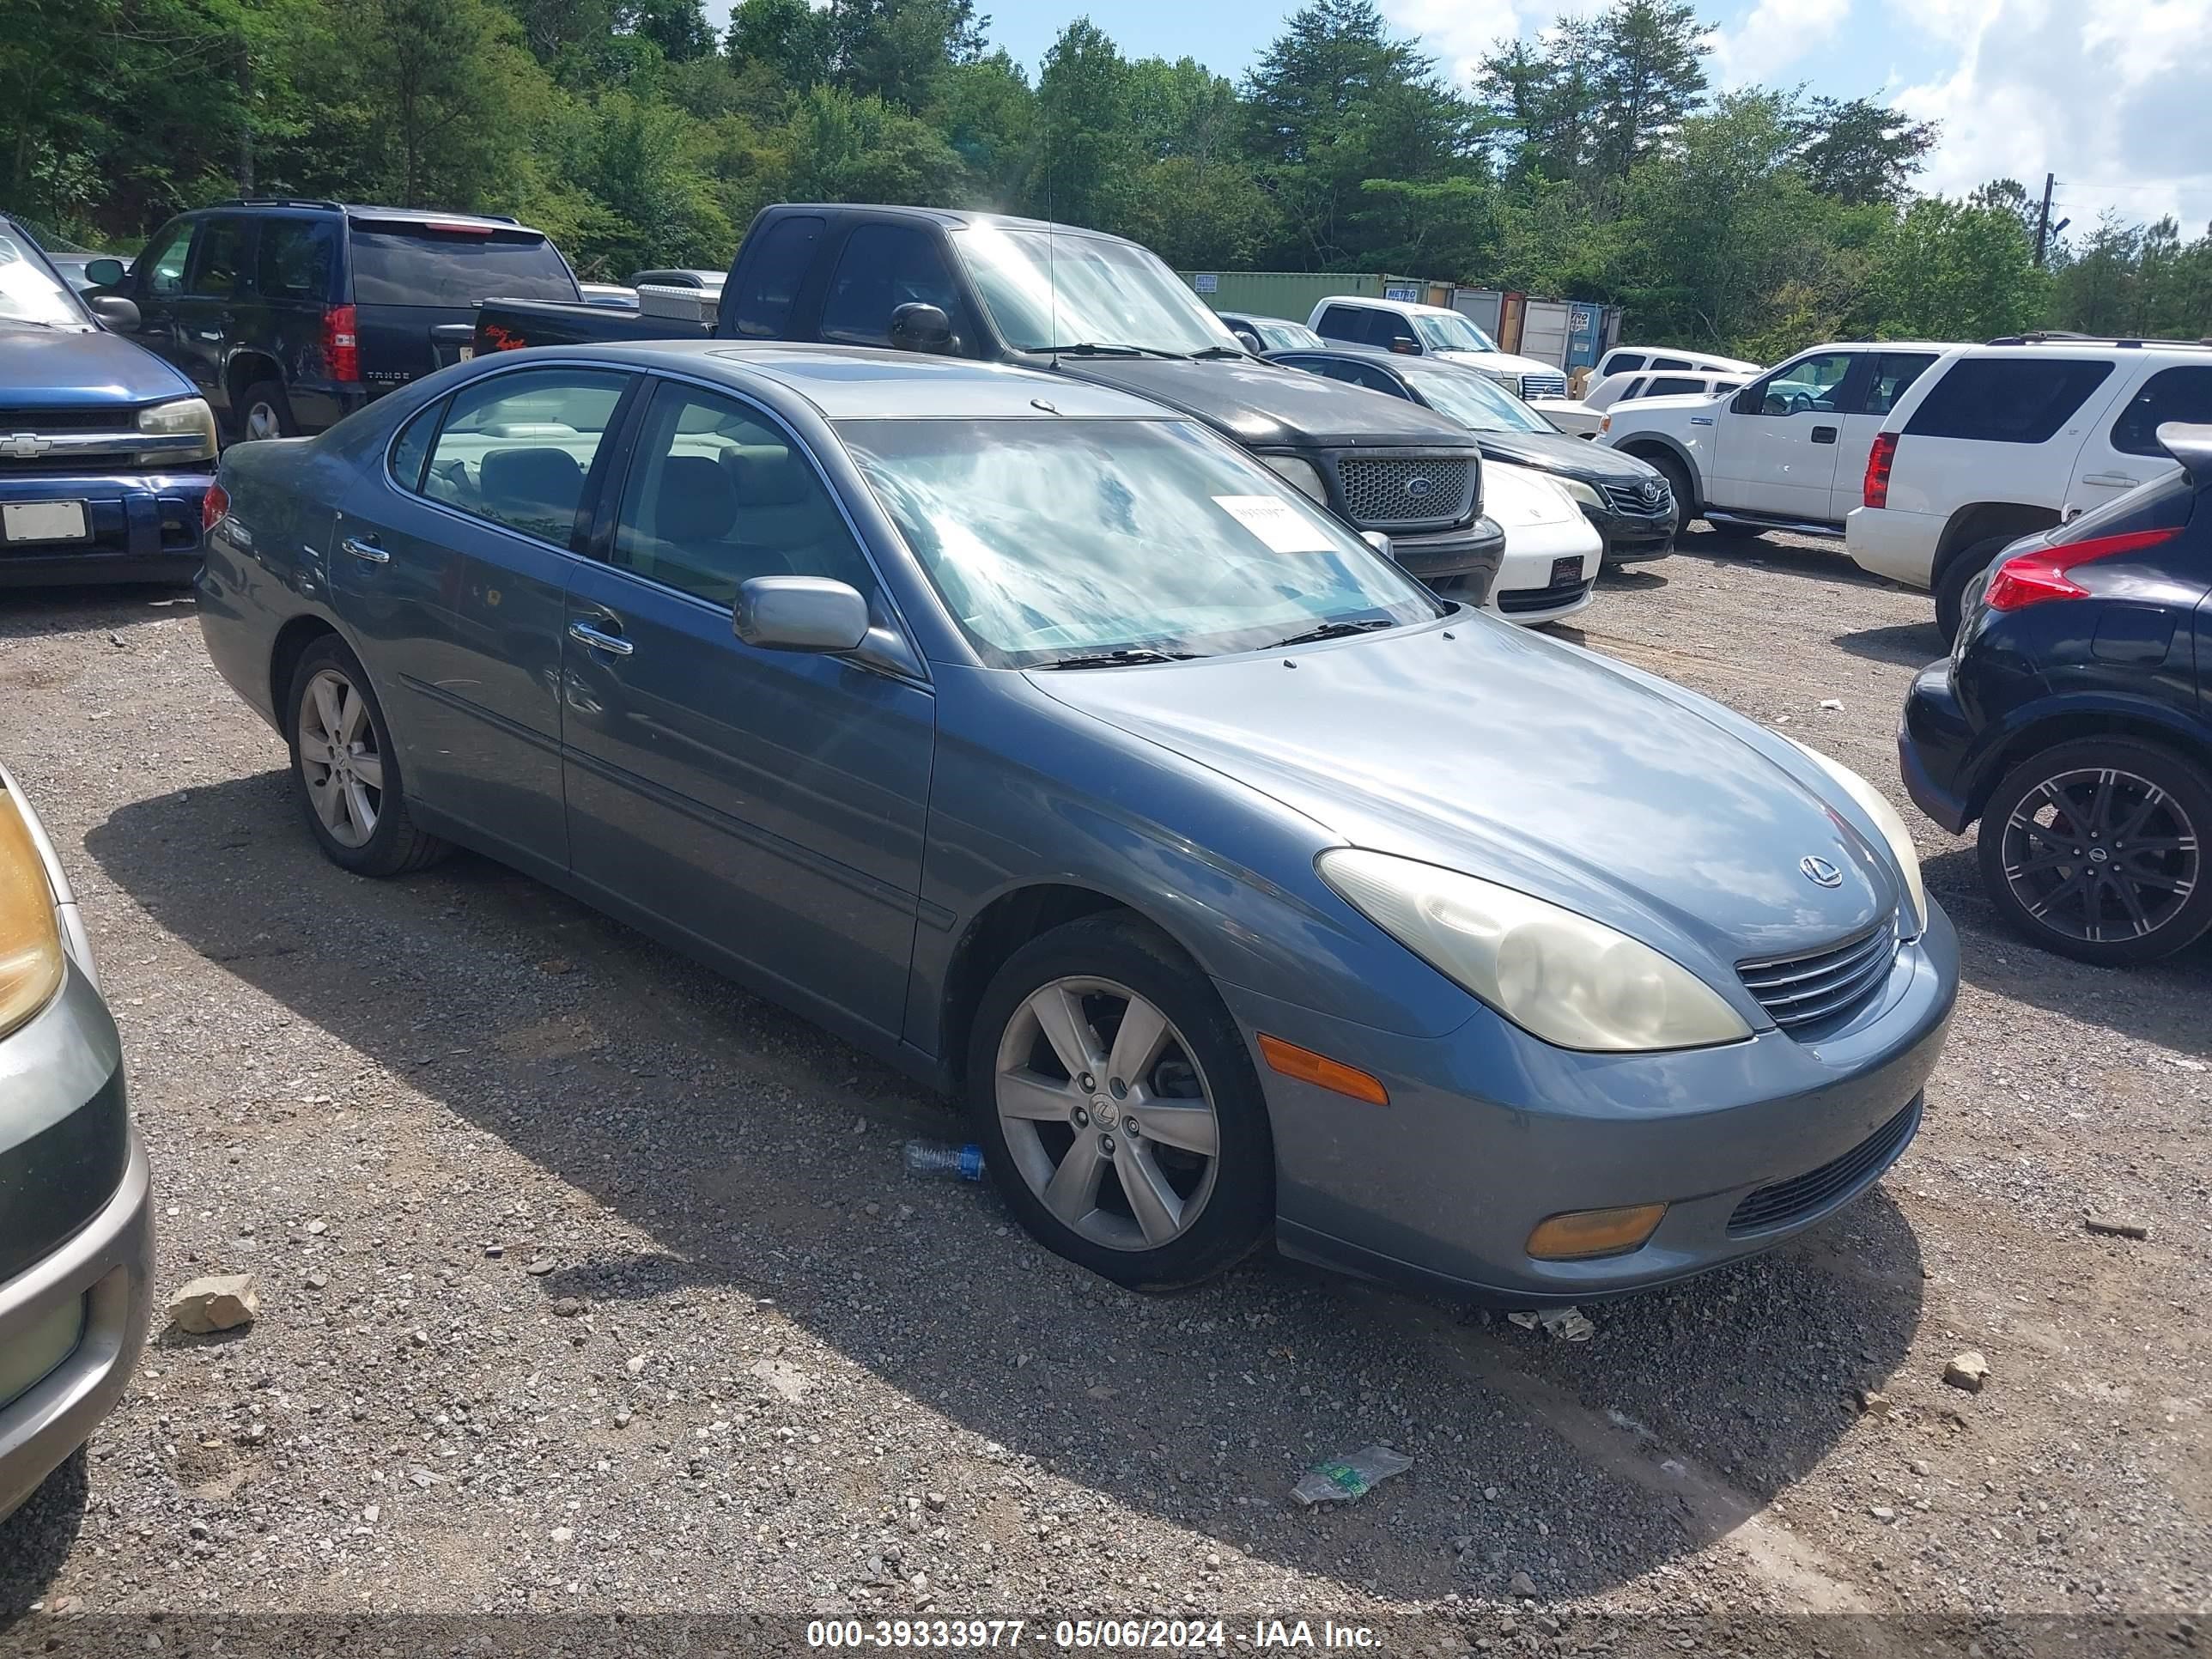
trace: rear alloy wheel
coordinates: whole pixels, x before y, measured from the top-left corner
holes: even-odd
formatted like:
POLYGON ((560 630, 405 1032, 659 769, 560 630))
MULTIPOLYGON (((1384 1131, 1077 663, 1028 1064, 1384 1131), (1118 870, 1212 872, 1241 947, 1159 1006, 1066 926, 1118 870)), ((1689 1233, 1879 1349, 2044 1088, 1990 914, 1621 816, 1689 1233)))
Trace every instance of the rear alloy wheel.
POLYGON ((282 386, 270 380, 250 386, 239 403, 239 441, 255 441, 296 435, 298 429, 282 386))
POLYGON ((1164 939, 1133 919, 1100 916, 1071 923, 1031 942, 1007 962, 986 992, 970 1046, 970 1107, 998 1185, 1026 1226, 1050 1249, 1127 1285, 1175 1286, 1212 1276, 1248 1253, 1263 1235, 1272 1211, 1273 1149, 1264 1103, 1242 1040, 1206 977, 1164 939))
POLYGON ((448 851, 447 843, 416 829, 411 820, 386 722, 357 659, 336 636, 325 636, 304 652, 293 676, 289 728, 295 781, 311 830, 327 856, 357 874, 385 877, 422 867, 448 851))
POLYGON ((2170 750, 2137 740, 2091 738, 2059 744, 2017 767, 2002 781, 1985 808, 1979 833, 1979 858, 1990 897, 2014 927, 2040 945, 2084 961, 2113 966, 2136 965, 2166 957, 2194 942, 2212 925, 2212 885, 2205 881, 2204 846, 2212 828, 2212 782, 2202 769, 2170 750))

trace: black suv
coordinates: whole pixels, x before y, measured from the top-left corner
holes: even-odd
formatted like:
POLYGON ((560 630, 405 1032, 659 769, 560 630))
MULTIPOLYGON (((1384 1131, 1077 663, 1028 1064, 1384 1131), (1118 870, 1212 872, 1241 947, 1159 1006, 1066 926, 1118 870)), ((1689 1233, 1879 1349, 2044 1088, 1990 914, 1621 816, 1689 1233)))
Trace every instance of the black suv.
POLYGON ((506 219, 304 200, 246 199, 188 212, 163 226, 110 291, 133 300, 141 316, 137 341, 173 362, 195 382, 234 437, 266 438, 320 431, 375 397, 467 356, 477 304, 491 293, 574 301, 581 296, 566 260, 543 234, 506 219))
POLYGON ((1985 888, 1998 913, 2022 935, 2065 955, 2114 967, 2144 963, 2181 951, 2212 926, 2212 426, 2166 422, 2156 428, 2157 442, 2184 470, 2137 487, 2061 526, 2015 541, 1969 584, 1954 654, 1919 674, 1906 702, 1899 741, 1904 782, 1923 811, 1954 835, 1979 820, 1978 855, 1985 888))

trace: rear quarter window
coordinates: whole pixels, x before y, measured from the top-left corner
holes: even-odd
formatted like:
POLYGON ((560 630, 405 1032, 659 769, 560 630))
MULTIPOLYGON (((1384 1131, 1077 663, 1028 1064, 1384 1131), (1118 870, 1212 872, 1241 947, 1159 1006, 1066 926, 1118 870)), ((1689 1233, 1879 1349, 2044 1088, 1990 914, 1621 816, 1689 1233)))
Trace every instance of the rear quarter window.
POLYGON ((764 228, 749 247, 735 276, 734 325, 738 335, 758 338, 775 338, 783 335, 793 304, 811 264, 826 222, 818 216, 796 215, 776 220, 764 228))
POLYGON ((1601 376, 1641 369, 1645 365, 1644 354, 1631 352, 1615 352, 1608 356, 1601 365, 1600 373, 1601 376))
POLYGON ((2046 359, 1993 356, 1960 358, 1930 388, 1904 428, 1907 434, 2007 443, 2040 444, 2049 441, 2112 374, 2111 362, 2095 359, 2046 359))
POLYGON ((1662 376, 1652 380, 1650 396, 1658 396, 1699 393, 1705 390, 1705 383, 1699 379, 1677 376, 1662 376))
POLYGON ((472 309, 490 296, 572 302, 579 297, 573 279, 553 245, 541 234, 520 231, 438 230, 430 227, 356 221, 350 238, 354 301, 359 305, 472 309))
POLYGON ((2124 453, 2165 458, 2167 453, 2156 437, 2159 424, 2167 422, 2212 423, 2212 365, 2171 367, 2154 374, 2129 401, 2113 427, 2111 440, 2114 448, 2124 453))
POLYGON ((324 301, 330 293, 336 249, 336 226, 333 220, 272 218, 263 222, 257 264, 257 290, 264 299, 324 301))

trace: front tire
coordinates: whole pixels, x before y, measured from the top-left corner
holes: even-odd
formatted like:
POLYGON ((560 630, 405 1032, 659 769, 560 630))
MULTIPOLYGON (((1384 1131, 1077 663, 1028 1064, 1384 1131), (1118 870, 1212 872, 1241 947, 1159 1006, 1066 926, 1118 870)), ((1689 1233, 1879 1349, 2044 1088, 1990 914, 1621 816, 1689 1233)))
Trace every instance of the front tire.
POLYGON ((1666 478, 1675 506, 1675 534, 1678 540, 1686 532, 1692 520, 1697 516, 1697 507, 1687 469, 1678 460, 1662 453, 1637 454, 1636 458, 1652 466, 1666 478))
POLYGON ((307 647, 295 669, 288 701, 287 735, 290 748, 294 785, 310 829, 325 855, 343 868, 364 876, 387 877, 423 868, 451 850, 446 842, 417 829, 412 821, 394 747, 380 706, 357 659, 336 635, 326 635, 307 647))
POLYGON ((2212 928, 2212 883, 2203 865, 2207 839, 2212 836, 2212 778, 2200 764, 2159 744, 2130 738, 2100 738, 2058 743, 2014 768, 1999 784, 1983 811, 1978 851, 1985 888, 1998 913, 2016 931, 2043 947, 2088 963, 2119 967, 2145 964, 2183 950, 2212 928))
POLYGON ((1171 1288, 1212 1278, 1249 1253, 1265 1238, 1273 1212, 1273 1149, 1266 1103, 1241 1035, 1207 978, 1171 941, 1133 917, 1119 915, 1082 918, 1036 938, 1014 953, 994 977, 979 1006, 968 1049, 968 1099, 975 1129, 999 1188, 1027 1230, 1050 1249, 1126 1287, 1171 1288))

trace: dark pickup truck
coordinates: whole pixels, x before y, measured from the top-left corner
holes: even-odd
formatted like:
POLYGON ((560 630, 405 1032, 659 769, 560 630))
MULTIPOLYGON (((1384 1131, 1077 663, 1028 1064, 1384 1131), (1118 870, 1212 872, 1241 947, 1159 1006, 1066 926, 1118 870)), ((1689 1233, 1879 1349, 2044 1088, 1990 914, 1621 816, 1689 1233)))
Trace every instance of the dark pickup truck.
POLYGON ((896 348, 1012 363, 1121 389, 1185 413, 1249 451, 1278 474, 1361 532, 1388 535, 1398 562, 1443 594, 1479 605, 1486 597, 1504 551, 1504 532, 1481 514, 1481 459, 1467 431, 1418 406, 1258 361, 1148 249, 1097 232, 987 214, 905 207, 779 204, 755 219, 725 282, 713 321, 520 299, 488 299, 477 313, 475 351, 697 335, 740 344, 794 341, 896 348))

